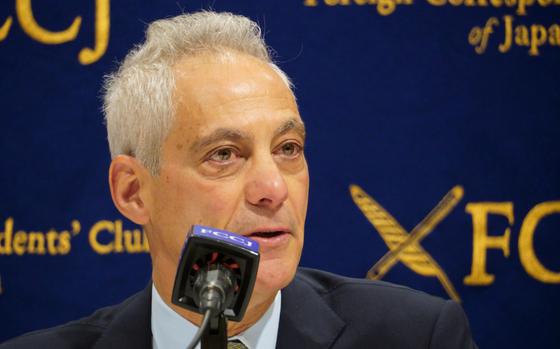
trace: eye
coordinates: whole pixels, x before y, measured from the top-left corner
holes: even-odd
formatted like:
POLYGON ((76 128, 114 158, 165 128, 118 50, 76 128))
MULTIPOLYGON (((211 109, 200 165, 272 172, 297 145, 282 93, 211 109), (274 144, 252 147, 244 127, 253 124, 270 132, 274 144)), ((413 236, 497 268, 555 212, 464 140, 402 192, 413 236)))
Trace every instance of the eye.
POLYGON ((286 155, 290 156, 295 154, 297 151, 296 145, 293 143, 286 143, 288 144, 284 144, 281 149, 282 149, 283 154, 286 155))
POLYGON ((210 150, 201 160, 200 166, 198 168, 203 175, 209 178, 216 178, 214 179, 223 178, 233 175, 241 169, 247 158, 243 150, 234 145, 222 145, 210 150))
POLYGON ((221 162, 219 163, 227 162, 233 159, 236 155, 236 154, 232 148, 222 148, 217 150, 210 155, 209 160, 216 162, 221 162))
POLYGON ((294 142, 287 142, 283 144, 282 144, 279 149, 277 153, 280 155, 290 158, 294 158, 298 156, 301 152, 302 150, 302 146, 294 142))

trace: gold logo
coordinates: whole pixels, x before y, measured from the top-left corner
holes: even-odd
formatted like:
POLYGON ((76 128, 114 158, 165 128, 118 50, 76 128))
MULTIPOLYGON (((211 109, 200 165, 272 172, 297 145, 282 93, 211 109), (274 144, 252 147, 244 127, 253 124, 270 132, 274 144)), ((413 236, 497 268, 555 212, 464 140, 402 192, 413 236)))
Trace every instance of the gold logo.
POLYGON ((430 234, 439 223, 449 214, 462 198, 464 191, 461 186, 456 186, 449 191, 432 211, 409 233, 401 226, 395 218, 361 188, 356 185, 350 185, 351 196, 358 207, 378 232, 389 248, 388 252, 370 268, 366 277, 373 280, 381 279, 396 263, 400 261, 413 271, 423 276, 436 277, 450 297, 454 300, 459 302, 460 298, 453 285, 444 271, 427 251, 420 245, 420 241, 430 234))
MULTIPOLYGON (((58 45, 73 41, 78 37, 82 23, 82 17, 77 15, 65 30, 59 31, 52 31, 42 26, 37 20, 34 13, 32 5, 32 0, 15 0, 16 17, 21 28, 30 38, 40 43, 48 45, 58 45)), ((83 65, 88 65, 98 61, 105 53, 108 47, 110 27, 110 0, 95 0, 95 31, 94 46, 82 48, 78 55, 79 62, 83 65)), ((9 16, 4 20, 0 17, 0 42, 6 39, 14 22, 13 16, 9 16)))

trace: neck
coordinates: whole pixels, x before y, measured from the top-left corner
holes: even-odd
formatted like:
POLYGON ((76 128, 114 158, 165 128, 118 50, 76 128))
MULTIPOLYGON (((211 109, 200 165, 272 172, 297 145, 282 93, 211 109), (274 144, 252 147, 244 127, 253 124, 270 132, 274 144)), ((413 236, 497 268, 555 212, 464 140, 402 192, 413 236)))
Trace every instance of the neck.
MULTIPOLYGON (((228 321, 227 327, 228 337, 234 336, 246 330, 254 324, 264 315, 275 299, 276 293, 266 296, 254 293, 253 293, 242 321, 238 322, 234 322, 228 321)), ((163 301, 177 313, 190 322, 197 326, 200 326, 202 322, 202 315, 177 306, 171 303, 172 289, 174 276, 164 275, 163 273, 155 272, 156 269, 154 265, 154 271, 152 274, 154 284, 163 301)))

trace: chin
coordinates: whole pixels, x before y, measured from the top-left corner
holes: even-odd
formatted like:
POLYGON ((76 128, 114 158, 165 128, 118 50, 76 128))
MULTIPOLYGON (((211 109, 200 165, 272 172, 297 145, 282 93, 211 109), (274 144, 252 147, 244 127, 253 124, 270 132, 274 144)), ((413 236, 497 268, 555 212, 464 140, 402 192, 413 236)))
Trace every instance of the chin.
POLYGON ((281 261, 277 259, 271 259, 267 260, 261 260, 257 276, 254 292, 254 294, 264 298, 268 298, 276 294, 277 291, 287 286, 293 279, 295 275, 297 267, 297 261, 281 261))

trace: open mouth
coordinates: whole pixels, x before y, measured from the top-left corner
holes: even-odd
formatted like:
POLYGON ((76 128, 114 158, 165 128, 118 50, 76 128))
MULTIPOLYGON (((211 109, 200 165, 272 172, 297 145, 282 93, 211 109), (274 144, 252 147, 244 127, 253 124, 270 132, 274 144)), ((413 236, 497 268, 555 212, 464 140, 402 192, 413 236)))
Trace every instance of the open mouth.
POLYGON ((272 231, 270 232, 255 232, 249 235, 250 238, 255 238, 253 237, 262 238, 271 238, 287 233, 283 231, 272 231))

